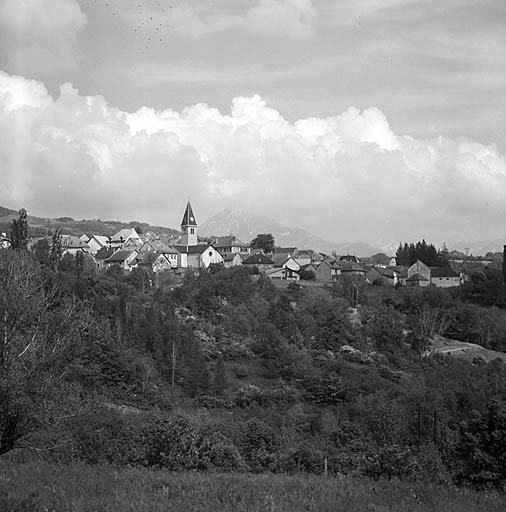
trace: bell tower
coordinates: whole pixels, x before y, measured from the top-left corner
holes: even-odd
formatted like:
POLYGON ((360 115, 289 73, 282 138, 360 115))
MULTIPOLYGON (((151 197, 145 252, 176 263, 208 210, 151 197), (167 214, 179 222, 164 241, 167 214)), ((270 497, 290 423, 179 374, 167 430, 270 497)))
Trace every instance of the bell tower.
POLYGON ((181 230, 182 234, 181 238, 180 245, 185 246, 194 246, 198 244, 197 233, 197 225, 190 201, 188 200, 183 217, 181 224, 181 230))

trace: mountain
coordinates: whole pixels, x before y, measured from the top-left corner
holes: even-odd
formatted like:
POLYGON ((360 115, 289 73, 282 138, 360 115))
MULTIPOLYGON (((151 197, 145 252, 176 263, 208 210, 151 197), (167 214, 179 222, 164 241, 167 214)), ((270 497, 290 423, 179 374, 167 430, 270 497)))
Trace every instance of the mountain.
POLYGON ((378 248, 368 244, 359 242, 355 243, 338 243, 329 241, 312 234, 305 230, 300 228, 287 227, 272 219, 252 212, 223 210, 199 226, 199 234, 203 236, 222 236, 228 234, 232 234, 245 241, 251 241, 258 233, 271 233, 274 237, 276 245, 283 247, 297 247, 301 249, 311 249, 330 254, 333 250, 340 254, 355 254, 361 256, 369 256, 378 252, 378 248))

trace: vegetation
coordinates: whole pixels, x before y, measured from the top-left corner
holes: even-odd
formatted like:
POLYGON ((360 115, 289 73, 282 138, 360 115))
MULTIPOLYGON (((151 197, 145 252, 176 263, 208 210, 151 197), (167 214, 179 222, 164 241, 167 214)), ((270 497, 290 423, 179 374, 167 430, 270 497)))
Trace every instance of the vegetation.
POLYGON ((429 244, 424 240, 415 243, 409 243, 400 244, 396 254, 396 261, 398 265, 410 266, 418 260, 423 261, 427 266, 442 267, 448 265, 448 252, 446 247, 438 251, 433 244, 429 244))
MULTIPOLYGON (((321 474, 325 459, 333 484, 322 494, 322 479, 306 479, 306 496, 321 495, 321 510, 347 494, 350 485, 371 486, 370 480, 392 480, 390 496, 412 489, 434 489, 429 502, 405 502, 403 510, 425 510, 451 495, 456 510, 471 510, 475 500, 491 500, 489 510, 495 510, 494 494, 487 498, 452 489, 453 484, 478 490, 505 489, 506 369, 501 361, 464 360, 428 354, 434 333, 472 342, 506 353, 506 312, 501 269, 489 267, 456 290, 366 287, 363 282, 342 281, 329 288, 293 285, 278 291, 268 279, 245 268, 214 268, 212 272, 189 272, 178 283, 170 272, 157 275, 138 269, 126 274, 114 268, 98 274, 83 258, 63 257, 56 233, 50 248, 29 252, 23 248, 0 250, 0 453, 3 461, 31 463, 22 470, 28 475, 43 471, 64 477, 53 463, 67 464, 70 481, 74 470, 97 477, 95 471, 110 472, 131 483, 137 474, 143 483, 131 500, 136 504, 163 474, 145 472, 142 468, 225 473, 321 474), (137 468, 116 473, 106 465, 137 468), (47 461, 47 466, 32 463, 35 458, 47 461), (82 469, 82 463, 102 466, 82 469)), ((249 485, 257 495, 268 496, 282 509, 291 508, 291 497, 280 490, 282 486, 300 486, 300 478, 251 476, 219 477, 240 492, 249 485)), ((211 476, 171 476, 177 487, 194 483, 201 499, 215 500, 221 491, 209 484, 211 476)), ((52 506, 43 487, 33 484, 33 509, 52 506)), ((73 488, 54 498, 60 509, 78 499, 73 488)), ((19 495, 11 493, 6 506, 19 509, 19 495)), ((387 506, 386 501, 369 498, 376 507, 387 506)), ((107 493, 119 484, 103 481, 107 493)), ((357 501, 356 510, 363 510, 364 501, 357 501)), ((18 475, 15 464, 7 472, 18 475)))
POLYGON ((275 245, 275 241, 273 235, 269 233, 270 234, 258 234, 251 242, 251 247, 254 249, 261 249, 265 253, 273 253, 275 245))
POLYGON ((134 468, 117 469, 110 466, 78 464, 59 466, 42 462, 19 466, 8 464, 0 468, 0 510, 7 512, 21 511, 26 512, 44 510, 86 512, 97 511, 182 511, 186 510, 199 511, 219 510, 224 512, 247 511, 251 512, 271 510, 300 512, 305 511, 323 512, 339 510, 345 512, 382 511, 403 512, 425 512, 439 510, 450 512, 474 512, 478 511, 499 512, 504 510, 504 499, 496 494, 485 495, 458 489, 431 485, 407 483, 397 481, 374 483, 364 478, 352 478, 326 479, 320 476, 252 475, 237 475, 192 473, 180 474, 134 468))

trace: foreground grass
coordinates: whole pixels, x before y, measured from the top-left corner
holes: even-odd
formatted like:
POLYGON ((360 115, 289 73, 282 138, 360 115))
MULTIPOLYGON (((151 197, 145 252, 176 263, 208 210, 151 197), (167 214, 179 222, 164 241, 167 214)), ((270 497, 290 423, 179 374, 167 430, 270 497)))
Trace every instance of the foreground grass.
POLYGON ((339 511, 416 512, 436 511, 453 512, 505 512, 506 501, 501 495, 479 493, 424 484, 411 484, 403 482, 373 482, 367 479, 343 478, 337 479, 303 475, 294 476, 272 475, 173 473, 136 468, 119 470, 109 466, 93 466, 78 464, 62 466, 45 463, 15 464, 3 462, 0 458, 0 512, 117 511, 172 511, 215 511, 220 512, 255 511, 302 511, 335 512, 339 511))

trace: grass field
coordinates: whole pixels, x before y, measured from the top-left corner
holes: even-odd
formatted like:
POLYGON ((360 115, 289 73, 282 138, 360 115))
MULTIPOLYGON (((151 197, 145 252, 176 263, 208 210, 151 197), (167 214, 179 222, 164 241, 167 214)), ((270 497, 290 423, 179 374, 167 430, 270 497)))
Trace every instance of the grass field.
POLYGON ((430 485, 348 478, 326 478, 315 476, 256 475, 238 474, 170 473, 139 468, 119 470, 109 466, 92 466, 81 464, 62 466, 46 463, 14 464, 0 461, 0 512, 119 511, 186 511, 217 511, 221 512, 252 511, 285 511, 289 512, 310 511, 320 512, 361 511, 426 512, 430 511, 459 512, 505 512, 506 500, 498 494, 487 494, 430 485))

